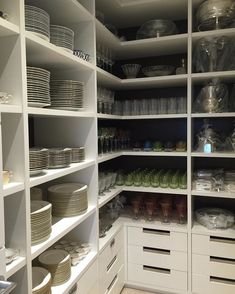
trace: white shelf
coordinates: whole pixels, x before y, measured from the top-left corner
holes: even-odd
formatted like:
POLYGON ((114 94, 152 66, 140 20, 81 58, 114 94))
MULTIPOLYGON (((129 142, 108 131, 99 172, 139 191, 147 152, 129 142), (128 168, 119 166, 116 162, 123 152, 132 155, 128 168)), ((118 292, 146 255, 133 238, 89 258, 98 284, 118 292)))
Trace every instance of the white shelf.
POLYGON ((185 157, 187 156, 187 152, 162 152, 144 151, 124 151, 123 153, 122 151, 122 155, 129 156, 148 156, 165 157, 185 157))
POLYGON ((208 31, 196 32, 192 33, 192 38, 193 44, 194 46, 196 42, 202 38, 222 36, 233 37, 235 36, 235 32, 234 28, 227 28, 229 29, 224 29, 208 31))
POLYGON ((95 113, 91 112, 79 111, 71 111, 61 110, 42 108, 29 107, 28 106, 27 111, 29 115, 40 116, 46 116, 65 117, 95 117, 95 113))
POLYGON ((12 113, 21 114, 22 112, 22 106, 18 105, 4 104, 0 104, 0 112, 5 113, 12 113))
POLYGON ((192 233, 197 234, 213 236, 225 238, 235 238, 235 226, 234 226, 231 228, 224 230, 220 230, 218 229, 214 230, 210 230, 203 226, 195 222, 194 222, 192 230, 192 233))
POLYGON ((235 71, 222 71, 220 72, 214 72, 198 73, 194 73, 191 75, 193 84, 204 84, 214 78, 220 78, 221 83, 222 82, 229 83, 234 82, 235 78, 235 71))
POLYGON ((101 163, 106 161, 111 160, 118 157, 122 156, 122 152, 113 152, 115 153, 110 153, 102 155, 99 155, 98 158, 98 163, 101 163))
POLYGON ((68 292, 78 281, 83 274, 93 262, 96 258, 97 257, 97 253, 93 251, 91 251, 78 265, 74 266, 71 267, 71 276, 69 280, 65 283, 61 285, 52 287, 51 289, 51 293, 54 294, 63 294, 68 293, 68 292))
POLYGON ((107 72, 102 69, 98 67, 96 67, 97 77, 97 82, 99 86, 102 85, 111 88, 120 89, 121 87, 121 79, 108 72, 107 72))
POLYGON ((228 112, 224 113, 193 113, 191 116, 194 118, 218 118, 223 117, 221 118, 226 117, 224 118, 229 117, 235 117, 235 112, 228 112))
POLYGON ((226 198, 235 199, 235 193, 223 191, 218 192, 214 191, 204 191, 192 190, 191 193, 191 195, 195 196, 199 196, 212 197, 212 198, 216 197, 221 198, 226 198))
POLYGON ((117 186, 113 189, 112 188, 110 192, 106 192, 105 194, 101 196, 99 194, 98 199, 98 207, 101 208, 103 206, 115 197, 121 193, 123 189, 121 188, 123 187, 117 186))
POLYGON ((5 278, 7 279, 9 278, 15 273, 19 270, 26 265, 26 258, 24 257, 19 256, 16 260, 12 261, 10 264, 6 265, 6 271, 5 278))
POLYGON ((159 115, 161 114, 157 114, 155 115, 140 115, 122 116, 122 119, 127 120, 138 120, 155 119, 174 119, 187 118, 187 114, 165 114, 159 115))
POLYGON ((235 158, 235 152, 218 152, 210 153, 196 152, 192 152, 191 155, 193 157, 199 157, 216 158, 235 158))
POLYGON ((119 217, 112 225, 112 227, 107 231, 105 236, 103 238, 99 238, 99 253, 101 253, 106 246, 121 229, 123 226, 123 222, 121 218, 119 217))
POLYGON ((187 195, 187 189, 178 189, 160 188, 147 187, 139 186, 141 187, 129 186, 123 186, 123 191, 136 192, 153 193, 171 194, 180 195, 187 195))
POLYGON ((178 34, 180 35, 175 35, 156 38, 152 38, 140 40, 126 41, 120 43, 120 47, 118 48, 117 57, 119 59, 137 58, 143 57, 156 56, 176 54, 188 52, 187 51, 188 34, 178 34))
POLYGON ((17 35, 19 34, 19 27, 16 25, 0 17, 0 37, 4 37, 8 36, 17 35))
POLYGON ((57 218, 53 217, 53 221, 52 230, 50 237, 45 241, 39 244, 33 245, 31 248, 31 258, 33 259, 35 258, 52 245, 64 236, 74 228, 78 226, 80 224, 96 211, 96 207, 94 206, 89 206, 87 212, 78 216, 73 217, 61 218, 57 218))
POLYGON ((75 56, 71 53, 69 53, 53 44, 46 41, 35 35, 31 32, 25 32, 26 38, 27 62, 31 65, 38 66, 42 66, 47 68, 50 67, 58 69, 65 69, 67 68, 77 70, 77 71, 82 70, 94 70, 94 66, 90 63, 81 59, 75 56))
POLYGON ((149 77, 130 79, 123 79, 121 83, 122 89, 129 89, 127 90, 134 89, 140 89, 157 88, 176 87, 181 86, 185 86, 187 85, 187 81, 188 75, 183 74, 181 75, 172 75, 160 77, 149 77))
POLYGON ((106 114, 98 113, 97 116, 97 118, 102 119, 111 119, 116 120, 120 120, 124 117, 118 115, 106 114))
POLYGON ((62 177, 69 174, 82 170, 91 166, 95 164, 95 160, 87 160, 81 163, 74 163, 70 164, 70 167, 59 169, 50 169, 46 170, 45 174, 39 176, 31 177, 30 178, 30 187, 33 187, 52 180, 58 178, 62 177))
POLYGON ((113 51, 114 52, 116 58, 116 55, 119 50, 120 46, 120 42, 118 38, 110 31, 97 19, 95 19, 96 30, 96 34, 97 42, 103 44, 113 51))
POLYGON ((19 192, 24 190, 24 183, 20 182, 10 182, 10 183, 3 185, 3 197, 5 197, 12 194, 19 192))

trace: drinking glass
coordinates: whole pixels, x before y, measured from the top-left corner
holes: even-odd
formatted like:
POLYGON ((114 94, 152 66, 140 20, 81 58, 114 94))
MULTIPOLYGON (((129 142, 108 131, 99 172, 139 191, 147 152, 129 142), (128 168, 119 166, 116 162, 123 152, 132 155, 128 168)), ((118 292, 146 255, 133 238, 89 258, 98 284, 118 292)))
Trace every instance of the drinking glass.
POLYGON ((159 98, 158 101, 158 113, 161 114, 166 114, 167 112, 167 99, 165 98, 159 98))
POLYGON ((187 98, 185 97, 178 97, 177 100, 177 113, 179 114, 183 114, 187 113, 187 98))
POLYGON ((177 113, 177 98, 173 97, 169 98, 167 100, 167 110, 168 114, 173 114, 177 113))

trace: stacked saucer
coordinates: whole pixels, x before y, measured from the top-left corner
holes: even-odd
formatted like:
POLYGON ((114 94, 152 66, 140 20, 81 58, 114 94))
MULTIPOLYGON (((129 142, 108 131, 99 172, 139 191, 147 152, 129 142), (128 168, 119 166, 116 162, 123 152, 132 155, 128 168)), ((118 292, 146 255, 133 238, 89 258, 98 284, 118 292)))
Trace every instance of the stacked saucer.
POLYGON ((41 267, 32 267, 32 294, 50 294, 51 292, 51 276, 50 272, 46 269, 41 267))
POLYGON ((66 110, 82 110, 83 108, 84 92, 84 83, 82 82, 71 80, 52 80, 51 83, 51 108, 61 109, 66 110))
POLYGON ((62 48, 67 51, 73 54, 74 46, 74 32, 70 29, 66 27, 57 25, 51 25, 50 28, 51 43, 52 43, 57 46, 62 48))
POLYGON ((81 162, 85 160, 85 147, 77 147, 75 148, 71 148, 72 152, 71 161, 73 163, 77 163, 81 162))
POLYGON ((49 202, 37 200, 33 200, 32 202, 31 200, 31 215, 30 213, 31 219, 31 238, 32 244, 37 244, 42 242, 49 238, 50 234, 51 234, 52 218, 51 213, 52 209, 52 205, 49 202))
POLYGON ((44 69, 35 67, 31 67, 27 66, 27 83, 28 105, 32 107, 42 107, 49 106, 51 105, 50 96, 50 72, 44 69))
POLYGON ((64 250, 56 249, 51 249, 53 250, 48 250, 41 254, 38 259, 39 263, 51 273, 52 279, 52 286, 55 286, 60 285, 68 281, 71 275, 71 259, 69 254, 64 250))
POLYGON ((25 27, 27 31, 31 31, 32 32, 41 38, 47 41, 50 41, 50 17, 48 13, 42 9, 34 6, 26 5, 25 6, 25 27))
POLYGON ((88 205, 87 190, 87 185, 76 183, 67 183, 63 184, 60 184, 52 186, 48 188, 48 198, 52 206, 52 215, 59 217, 70 217, 79 215, 83 213, 87 210, 88 205))
POLYGON ((43 172, 43 170, 47 169, 48 165, 48 149, 34 148, 30 148, 29 151, 30 169, 30 176, 34 176, 39 174, 43 172))
POLYGON ((69 166, 71 162, 71 149, 69 148, 64 148, 66 149, 60 148, 53 148, 49 149, 49 159, 48 168, 64 168, 69 166))

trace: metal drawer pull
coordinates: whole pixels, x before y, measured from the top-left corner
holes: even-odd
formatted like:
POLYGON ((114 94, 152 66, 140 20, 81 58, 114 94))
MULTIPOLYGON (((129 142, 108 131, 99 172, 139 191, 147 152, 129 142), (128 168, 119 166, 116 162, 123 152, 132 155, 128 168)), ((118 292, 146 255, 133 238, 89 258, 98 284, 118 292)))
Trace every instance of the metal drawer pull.
POLYGON ((146 252, 156 253, 157 254, 170 255, 170 250, 167 250, 155 248, 147 247, 143 247, 143 251, 146 252))
POLYGON ((223 263, 227 264, 231 264, 235 265, 235 260, 233 259, 226 258, 222 258, 218 257, 210 256, 210 261, 213 262, 223 263))
POLYGON ((110 243, 110 247, 113 247, 115 243, 115 239, 113 239, 110 243))
POLYGON ((117 259, 117 256, 115 256, 111 261, 107 267, 107 270, 108 272, 113 265, 117 259))
POLYGON ((117 273, 116 275, 110 284, 107 289, 108 291, 109 292, 115 283, 117 279, 117 273))
POLYGON ((143 228, 143 233, 152 234, 161 235, 165 235, 170 236, 170 231, 161 230, 157 230, 153 229, 143 228))
POLYGON ((166 274, 170 274, 171 272, 171 270, 162 268, 147 266, 148 265, 143 265, 143 270, 148 271, 160 273, 166 274))
POLYGON ((234 285, 235 287, 235 280, 230 279, 220 278, 212 276, 210 276, 210 280, 211 282, 222 283, 230 285, 234 285))
POLYGON ((218 237, 214 236, 210 236, 210 241, 213 242, 217 242, 231 244, 235 245, 235 239, 229 238, 218 237))

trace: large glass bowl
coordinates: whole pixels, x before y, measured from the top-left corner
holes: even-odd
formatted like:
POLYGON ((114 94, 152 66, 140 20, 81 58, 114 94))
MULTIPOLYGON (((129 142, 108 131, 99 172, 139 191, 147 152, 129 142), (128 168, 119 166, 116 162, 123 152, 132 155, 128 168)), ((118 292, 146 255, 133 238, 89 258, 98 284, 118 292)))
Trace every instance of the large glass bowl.
POLYGON ((202 3, 199 7, 196 14, 196 18, 198 30, 201 31, 207 30, 222 29, 228 27, 233 20, 235 16, 235 4, 233 0, 207 0, 202 3))
POLYGON ((206 227, 209 229, 228 229, 228 228, 233 226, 234 224, 235 219, 234 218, 234 214, 228 210, 217 208, 200 208, 202 209, 198 209, 195 213, 195 215, 197 222, 206 227))
POLYGON ((139 39, 154 38, 164 36, 172 35, 177 33, 177 28, 174 22, 170 20, 158 19, 156 20, 151 20, 143 24, 137 32, 136 39, 139 40, 139 39))
POLYGON ((148 77, 163 76, 164 76, 172 74, 175 68, 174 66, 168 65, 154 65, 156 66, 151 66, 143 67, 142 70, 143 74, 148 77))

